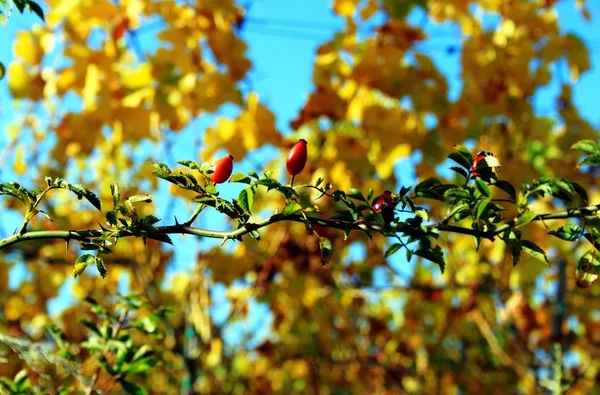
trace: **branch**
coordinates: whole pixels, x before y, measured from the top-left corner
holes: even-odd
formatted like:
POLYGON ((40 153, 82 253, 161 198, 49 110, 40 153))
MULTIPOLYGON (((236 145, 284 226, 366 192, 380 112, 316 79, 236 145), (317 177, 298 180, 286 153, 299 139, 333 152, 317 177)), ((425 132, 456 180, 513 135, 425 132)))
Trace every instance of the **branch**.
MULTIPOLYGON (((160 226, 155 229, 165 234, 187 234, 202 237, 221 239, 238 239, 244 235, 278 222, 287 221, 306 223, 343 230, 366 230, 382 233, 387 229, 381 225, 311 217, 307 217, 295 214, 289 215, 279 213, 253 223, 247 223, 234 230, 226 231, 211 230, 194 227, 183 224, 160 226)), ((15 234, 4 239, 0 240, 0 250, 12 245, 27 241, 57 239, 86 241, 91 238, 103 236, 104 231, 89 229, 87 230, 68 230, 34 231, 15 234)), ((441 223, 429 225, 428 227, 439 231, 463 234, 484 238, 493 241, 495 237, 507 230, 516 227, 517 217, 492 231, 482 231, 469 228, 441 223)), ((588 216, 600 211, 600 204, 580 208, 538 215, 530 222, 549 220, 563 219, 588 216)), ((131 232, 123 230, 107 230, 115 233, 116 238, 135 236, 131 232)))

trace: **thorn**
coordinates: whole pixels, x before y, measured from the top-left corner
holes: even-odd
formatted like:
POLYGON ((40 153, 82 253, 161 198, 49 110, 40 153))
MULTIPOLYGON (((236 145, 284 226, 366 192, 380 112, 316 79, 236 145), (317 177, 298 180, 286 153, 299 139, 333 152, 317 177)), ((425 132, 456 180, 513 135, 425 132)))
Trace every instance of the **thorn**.
POLYGON ((180 226, 180 224, 177 219, 175 215, 174 218, 176 226, 180 226))

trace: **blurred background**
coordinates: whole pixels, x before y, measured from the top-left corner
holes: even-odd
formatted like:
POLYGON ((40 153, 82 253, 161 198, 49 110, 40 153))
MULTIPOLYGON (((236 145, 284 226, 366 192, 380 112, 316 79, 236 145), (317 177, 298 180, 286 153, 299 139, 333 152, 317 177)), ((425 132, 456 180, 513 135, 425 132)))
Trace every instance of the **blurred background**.
MULTIPOLYGON (((122 196, 151 192, 155 201, 138 209, 161 218, 160 226, 188 218, 194 208, 189 195, 152 176, 151 163, 160 161, 177 170, 179 160, 213 161, 230 152, 235 158, 235 171, 272 171, 275 178, 287 183, 284 161, 290 146, 301 137, 309 142, 309 163, 296 182, 309 184, 321 177, 338 189, 397 190, 433 176, 453 181, 447 156, 455 144, 495 152, 503 166, 500 176, 517 186, 543 176, 568 178, 590 188, 590 203, 599 203, 594 171, 581 171, 570 145, 581 139, 597 140, 600 114, 595 96, 600 86, 600 3, 592 1, 430 0, 241 1, 49 0, 41 3, 46 21, 31 13, 14 13, 0 31, 0 61, 7 71, 0 83, 0 182, 16 181, 28 187, 43 186, 45 175, 82 183, 99 194, 105 208, 112 206, 109 184, 119 183, 122 196)), ((483 242, 477 253, 471 236, 445 235, 439 242, 448 255, 443 276, 436 265, 399 253, 385 260, 386 239, 325 229, 323 235, 333 240, 334 258, 322 267, 318 239, 307 234, 303 224, 278 223, 262 231, 262 239, 235 243, 173 235, 174 246, 123 238, 105 259, 108 275, 103 279, 92 266, 78 279, 70 277, 80 246, 58 242, 28 243, 0 252, 0 333, 54 350, 47 328, 54 323, 74 345, 88 336, 77 320, 90 314, 86 296, 111 306, 117 302, 116 294, 141 293, 154 310, 163 305, 171 308, 163 339, 134 338, 161 350, 161 364, 133 380, 151 393, 400 393, 542 393, 553 375, 552 342, 563 343, 564 390, 594 394, 599 372, 600 315, 597 284, 587 289, 575 288, 575 264, 587 246, 550 239, 542 222, 525 229, 525 237, 543 246, 551 260, 549 267, 525 255, 515 269, 504 243, 483 242)), ((64 192, 56 192, 43 208, 54 221, 37 216, 31 229, 96 229, 104 216, 64 192)), ((51 394, 74 379, 67 368, 29 359, 4 342, 0 375, 12 377, 25 366, 39 375, 40 385, 51 394), (50 370, 61 379, 43 382, 50 370)), ((19 206, 3 196, 0 218, 0 238, 11 235, 23 220, 19 206)), ((284 206, 281 197, 262 191, 255 196, 254 218, 264 218, 284 206)), ((206 210, 196 220, 197 227, 222 230, 234 227, 222 214, 206 210)), ((104 372, 96 381, 98 394, 128 390, 104 372)), ((93 358, 80 349, 81 375, 92 376, 96 368, 93 358)), ((218 188, 224 198, 238 197, 240 184, 224 184, 218 188)), ((551 201, 538 201, 535 207, 541 213, 564 207, 551 201)), ((323 212, 334 212, 332 204, 317 200, 323 212)), ((433 218, 443 216, 443 207, 431 206, 433 218)))

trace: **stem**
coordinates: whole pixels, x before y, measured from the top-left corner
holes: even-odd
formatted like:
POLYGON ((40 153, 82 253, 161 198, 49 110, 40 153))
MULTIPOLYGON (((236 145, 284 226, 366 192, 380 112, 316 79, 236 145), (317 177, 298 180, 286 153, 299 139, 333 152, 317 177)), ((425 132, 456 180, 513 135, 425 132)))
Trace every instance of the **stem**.
POLYGON ((554 314, 552 324, 552 350, 554 366, 553 367, 553 383, 552 394, 557 395, 562 394, 562 378, 563 374, 562 369, 563 351, 562 342, 563 344, 562 328, 566 314, 566 269, 567 263, 565 259, 561 259, 558 263, 558 274, 556 296, 554 314))
POLYGON ((561 344, 557 342, 558 343, 553 343, 553 357, 554 361, 553 372, 553 382, 552 395, 560 395, 563 393, 561 388, 562 376, 562 348, 561 344))
POLYGON ((290 181, 290 185, 292 188, 294 183, 295 177, 295 175, 292 175, 291 182, 290 181))
POLYGON ((58 188, 53 186, 49 186, 41 192, 34 203, 30 206, 27 209, 24 220, 20 228, 17 232, 17 234, 21 235, 25 233, 27 226, 30 221, 38 212, 36 209, 47 192, 53 189, 57 189, 58 188))
MULTIPOLYGON (((386 229, 380 225, 310 217, 306 217, 297 214, 291 215, 284 215, 279 213, 253 223, 247 223, 237 229, 229 231, 221 231, 197 228, 184 224, 178 224, 156 227, 158 231, 167 234, 186 234, 204 237, 222 239, 239 239, 244 235, 277 222, 286 221, 307 223, 343 230, 369 230, 381 233, 386 229)), ((85 241, 91 238, 103 236, 104 231, 89 229, 87 230, 67 230, 37 231, 18 233, 0 240, 0 250, 12 245, 27 241, 56 239, 85 241)), ((469 228, 441 223, 429 225, 428 227, 443 232, 457 233, 494 240, 501 233, 516 226, 517 217, 492 231, 482 231, 469 228)), ((539 214, 531 222, 539 221, 583 217, 593 214, 600 211, 600 204, 553 213, 539 214)), ((131 232, 107 229, 117 237, 129 237, 134 236, 131 232)))
POLYGON ((203 204, 198 204, 196 208, 192 214, 189 219, 184 222, 184 225, 189 226, 191 225, 198 216, 202 210, 207 206, 203 204))

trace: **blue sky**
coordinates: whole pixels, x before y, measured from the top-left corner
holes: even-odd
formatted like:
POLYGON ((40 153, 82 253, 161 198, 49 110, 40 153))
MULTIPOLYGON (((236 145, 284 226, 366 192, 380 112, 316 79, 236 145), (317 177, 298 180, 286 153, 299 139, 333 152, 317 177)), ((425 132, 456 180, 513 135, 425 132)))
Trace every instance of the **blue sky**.
MULTIPOLYGON (((309 0, 298 2, 275 0, 256 0, 248 13, 248 20, 241 34, 249 45, 249 53, 254 66, 249 79, 252 87, 260 94, 261 100, 273 110, 277 117, 277 125, 282 133, 290 134, 289 121, 295 117, 312 89, 312 68, 315 51, 321 43, 331 38, 335 31, 343 29, 343 20, 332 13, 329 1, 309 0)), ((574 90, 574 101, 585 117, 600 127, 600 113, 595 95, 600 86, 600 1, 588 1, 588 7, 595 18, 594 23, 585 22, 576 10, 574 1, 561 1, 558 7, 560 23, 563 30, 576 33, 584 38, 591 52, 593 69, 581 77, 574 90)), ((460 29, 455 25, 434 25, 430 23, 425 27, 431 38, 420 46, 430 55, 448 78, 451 88, 451 97, 456 97, 460 90, 460 80, 459 53, 448 54, 448 48, 461 44, 460 29)), ((27 29, 40 22, 32 15, 19 16, 15 14, 4 29, 0 29, 0 61, 7 65, 13 60, 12 43, 18 30, 27 29)), ((214 117, 204 117, 195 121, 182 133, 176 136, 171 152, 178 159, 195 159, 198 153, 196 148, 190 142, 197 138, 199 132, 214 121, 214 117)), ((189 237, 181 237, 174 242, 185 252, 178 255, 172 273, 188 270, 199 248, 208 248, 219 241, 202 241, 189 237)), ((7 144, 6 127, 15 120, 12 102, 4 79, 0 84, 0 153, 7 144)), ((536 94, 535 107, 545 115, 556 115, 554 100, 558 91, 558 82, 554 83, 536 94)), ((397 164, 396 173, 402 176, 403 184, 411 185, 414 181, 413 165, 418 156, 397 164)), ((402 261, 403 254, 397 254, 393 264, 409 276, 411 271, 411 266, 402 261)), ((15 228, 11 221, 4 217, 0 224, 0 235, 4 237, 15 228)), ((55 301, 55 313, 68 299, 68 283, 60 298, 55 301)), ((0 174, 0 181, 12 181, 15 177, 8 166, 0 174)), ((24 274, 21 265, 11 274, 14 286, 24 274)), ((197 226, 209 226, 215 223, 215 217, 208 216, 200 220, 197 226)), ((238 189, 233 185, 223 187, 224 196, 234 196, 238 189)), ((248 170, 256 164, 255 160, 239 164, 236 170, 248 170)), ((272 158, 279 153, 267 150, 252 158, 272 158)), ((179 218, 185 218, 189 213, 184 208, 176 207, 173 213, 179 218)), ((141 41, 146 50, 154 46, 151 37, 142 37, 141 41)), ((222 288, 216 287, 214 294, 215 299, 221 299, 222 288)), ((352 248, 351 256, 361 256, 361 248, 352 248)), ((492 27, 497 20, 489 17, 486 21, 492 27)), ((159 207, 158 216, 162 217, 166 207, 159 207)), ((413 14, 412 21, 421 20, 421 15, 413 14)))

